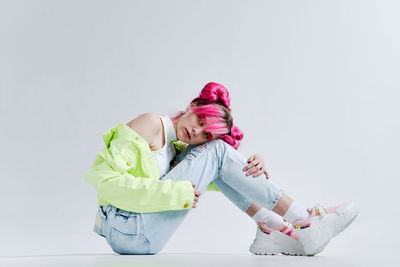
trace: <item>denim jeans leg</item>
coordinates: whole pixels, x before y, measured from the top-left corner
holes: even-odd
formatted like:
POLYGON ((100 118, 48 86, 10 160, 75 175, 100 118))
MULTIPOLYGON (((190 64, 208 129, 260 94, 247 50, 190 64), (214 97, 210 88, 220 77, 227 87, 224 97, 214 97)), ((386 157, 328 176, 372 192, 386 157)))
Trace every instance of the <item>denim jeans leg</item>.
POLYGON ((210 183, 218 177, 219 167, 220 169, 219 162, 215 160, 215 149, 207 145, 209 142, 196 146, 191 146, 191 149, 188 149, 183 152, 184 157, 181 162, 166 174, 162 179, 169 179, 175 181, 184 181, 188 180, 192 181, 196 185, 195 189, 200 191, 203 193, 206 191, 210 183))
POLYGON ((248 209, 253 202, 253 201, 250 200, 246 198, 238 192, 236 191, 231 187, 222 181, 221 177, 219 177, 213 181, 215 185, 220 191, 226 197, 236 206, 241 210, 244 212, 248 209))
POLYGON ((215 160, 219 160, 219 175, 222 181, 228 185, 234 190, 244 197, 253 202, 256 202, 267 209, 272 210, 283 193, 283 190, 273 184, 262 175, 255 178, 251 176, 247 176, 243 169, 248 164, 246 158, 231 146, 218 138, 207 143, 209 147, 213 147, 215 151, 215 160))
POLYGON ((252 202, 256 202, 271 211, 284 191, 273 184, 263 175, 255 178, 251 176, 246 176, 243 168, 248 164, 246 159, 243 155, 221 139, 216 139, 197 146, 190 145, 183 153, 184 158, 178 165, 163 177, 163 179, 171 179, 175 181, 190 180, 196 184, 196 189, 204 193, 211 182, 214 181, 214 183, 229 199, 242 210, 248 207, 252 202))
MULTIPOLYGON (((246 198, 236 191, 231 187, 222 181, 221 177, 219 176, 218 178, 213 181, 215 185, 221 193, 225 196, 234 204, 240 209, 244 212, 248 209, 253 202, 246 198)), ((180 163, 194 147, 197 147, 194 145, 188 145, 184 151, 180 154, 176 156, 177 159, 180 163)))
MULTIPOLYGON (((236 191, 231 187, 224 182, 222 180, 220 176, 213 181, 215 185, 220 191, 222 193, 234 204, 240 209, 244 212, 248 209, 248 207, 254 202, 246 198, 236 191)), ((177 155, 177 159, 180 163, 188 153, 195 147, 197 146, 193 145, 188 145, 187 147, 181 154, 177 155)))

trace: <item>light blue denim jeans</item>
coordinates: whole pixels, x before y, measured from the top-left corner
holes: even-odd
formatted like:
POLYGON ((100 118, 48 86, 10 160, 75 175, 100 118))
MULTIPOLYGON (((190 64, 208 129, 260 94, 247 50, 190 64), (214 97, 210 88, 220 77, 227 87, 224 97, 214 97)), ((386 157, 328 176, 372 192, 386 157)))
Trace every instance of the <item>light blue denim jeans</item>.
MULTIPOLYGON (((188 180, 192 181, 203 196, 212 180, 219 190, 239 208, 244 212, 254 201, 271 211, 284 191, 271 183, 266 179, 265 175, 261 175, 256 178, 247 175, 242 169, 248 164, 246 158, 228 144, 218 138, 197 146, 189 146, 183 153, 178 156, 179 164, 163 176, 160 180, 170 179, 175 181, 188 180)), ((172 210, 150 213, 139 213, 122 210, 111 205, 100 206, 97 212, 96 223, 93 230, 100 235, 105 237, 114 252, 121 254, 155 254, 161 250, 178 227, 190 210, 172 210)))

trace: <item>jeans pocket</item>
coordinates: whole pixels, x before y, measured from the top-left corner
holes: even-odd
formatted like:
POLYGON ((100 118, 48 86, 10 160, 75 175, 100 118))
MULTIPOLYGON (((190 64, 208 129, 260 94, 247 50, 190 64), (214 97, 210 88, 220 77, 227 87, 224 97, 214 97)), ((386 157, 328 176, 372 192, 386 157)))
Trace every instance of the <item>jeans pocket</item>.
POLYGON ((150 248, 150 244, 148 240, 143 233, 139 233, 138 221, 138 217, 137 213, 121 210, 113 207, 108 215, 108 223, 110 231, 109 233, 108 240, 107 240, 114 252, 121 254, 148 254, 150 248))
POLYGON ((149 254, 150 244, 147 238, 141 233, 124 233, 112 226, 110 236, 110 244, 114 252, 121 254, 149 254))

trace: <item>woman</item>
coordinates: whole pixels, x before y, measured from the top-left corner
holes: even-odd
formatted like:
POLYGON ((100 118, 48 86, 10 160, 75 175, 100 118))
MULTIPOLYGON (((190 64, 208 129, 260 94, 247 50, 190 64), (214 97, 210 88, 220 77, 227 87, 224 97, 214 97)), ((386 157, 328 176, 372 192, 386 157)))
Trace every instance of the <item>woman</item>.
POLYGON ((85 175, 85 180, 96 189, 98 200, 98 209, 94 231, 105 238, 115 253, 123 254, 155 254, 163 248, 191 208, 195 208, 199 198, 206 190, 219 190, 239 208, 255 220, 258 226, 256 237, 249 250, 255 254, 269 254, 314 255, 322 251, 331 238, 343 231, 354 219, 358 213, 358 208, 353 204, 349 203, 326 209, 318 206, 307 210, 301 203, 294 201, 279 188, 269 182, 262 157, 256 153, 247 160, 236 150, 244 134, 233 124, 228 90, 220 84, 208 83, 185 110, 175 116, 160 116, 149 113, 143 114, 126 124, 120 123, 103 135, 106 147, 99 152, 91 168, 85 175))

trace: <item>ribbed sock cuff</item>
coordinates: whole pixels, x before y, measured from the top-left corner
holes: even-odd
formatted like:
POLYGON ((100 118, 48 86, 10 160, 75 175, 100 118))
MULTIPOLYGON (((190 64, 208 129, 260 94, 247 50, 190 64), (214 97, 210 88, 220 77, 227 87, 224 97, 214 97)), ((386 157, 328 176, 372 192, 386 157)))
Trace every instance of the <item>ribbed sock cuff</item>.
POLYGON ((264 208, 262 208, 254 214, 252 218, 253 218, 256 223, 259 222, 263 222, 269 227, 278 227, 284 223, 283 218, 277 214, 272 211, 268 210, 264 208))
POLYGON ((310 214, 308 212, 306 207, 300 203, 296 201, 293 201, 291 205, 286 212, 283 217, 284 219, 290 223, 292 223, 297 220, 304 220, 308 218, 310 214))

